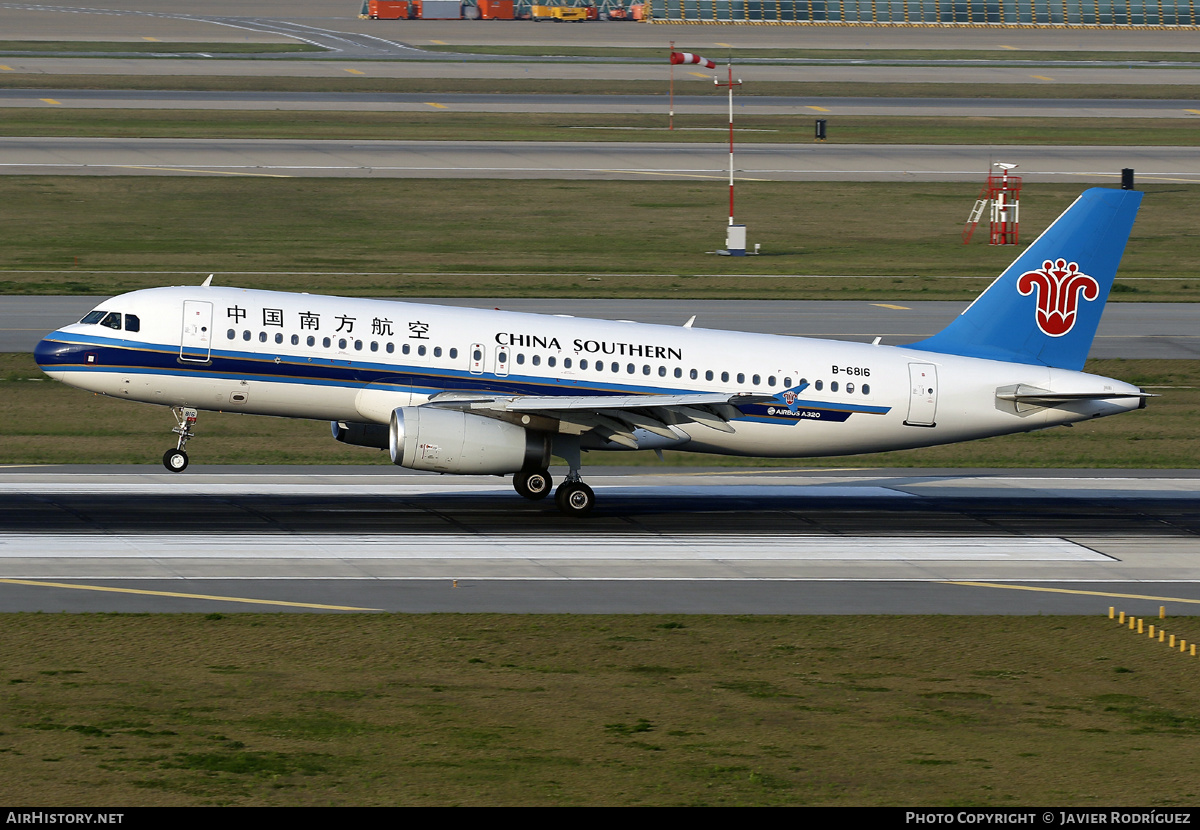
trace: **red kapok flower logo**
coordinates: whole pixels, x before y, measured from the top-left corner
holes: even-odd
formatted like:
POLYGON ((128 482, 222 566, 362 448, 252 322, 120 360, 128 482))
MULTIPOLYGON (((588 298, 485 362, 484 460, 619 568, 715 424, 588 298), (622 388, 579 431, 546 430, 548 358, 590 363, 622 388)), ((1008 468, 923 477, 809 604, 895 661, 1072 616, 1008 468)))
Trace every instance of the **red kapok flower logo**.
POLYGON ((1058 337, 1067 334, 1075 324, 1080 295, 1087 301, 1095 301, 1099 295, 1099 284, 1096 279, 1079 271, 1077 263, 1060 258, 1054 261, 1046 260, 1040 270, 1023 273, 1017 280, 1017 290, 1022 295, 1028 295, 1036 291, 1036 321, 1040 330, 1051 337, 1058 337))

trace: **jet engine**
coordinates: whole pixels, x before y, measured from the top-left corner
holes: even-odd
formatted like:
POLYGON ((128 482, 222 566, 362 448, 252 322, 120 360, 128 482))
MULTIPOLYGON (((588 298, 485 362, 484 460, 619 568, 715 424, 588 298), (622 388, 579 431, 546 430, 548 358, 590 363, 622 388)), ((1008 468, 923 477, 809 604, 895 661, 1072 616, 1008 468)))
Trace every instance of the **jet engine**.
POLYGON ((459 474, 503 474, 529 470, 544 470, 549 466, 551 443, 550 434, 531 431, 514 424, 459 411, 424 406, 396 408, 392 414, 389 433, 389 450, 394 464, 412 469, 459 474))

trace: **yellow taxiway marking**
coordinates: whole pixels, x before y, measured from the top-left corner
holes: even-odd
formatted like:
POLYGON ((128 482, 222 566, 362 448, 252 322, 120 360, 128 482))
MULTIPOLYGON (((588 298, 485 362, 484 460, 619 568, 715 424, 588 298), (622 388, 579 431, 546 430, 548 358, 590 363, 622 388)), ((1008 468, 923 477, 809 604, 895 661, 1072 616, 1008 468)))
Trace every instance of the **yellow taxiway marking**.
POLYGON ((429 102, 425 102, 426 105, 436 108, 443 109, 448 108, 444 105, 439 103, 429 102))
POLYGON ((1032 78, 1047 81, 1053 81, 1054 79, 1046 76, 1038 75, 1031 75, 1032 78))
POLYGON ((364 72, 356 69, 348 68, 344 68, 344 72, 345 71, 352 74, 360 75, 364 75, 364 72))
POLYGON ((49 98, 42 98, 38 99, 48 104, 55 105, 61 105, 61 102, 57 100, 49 98))
POLYGON ((281 174, 247 173, 248 172, 226 171, 203 169, 173 168, 146 166, 125 165, 113 165, 113 167, 124 169, 136 169, 169 172, 194 173, 222 175, 287 178, 292 176, 281 174))
POLYGON ((900 310, 911 310, 910 307, 900 305, 881 303, 872 303, 873 306, 891 309, 900 310))
POLYGON ((146 41, 153 42, 159 42, 159 39, 155 37, 145 36, 141 38, 146 41))
POLYGON ((688 74, 698 77, 707 79, 710 77, 708 74, 699 72, 689 72, 688 74))
MULTIPOLYGON (((1187 109, 1184 111, 1195 114, 1200 114, 1200 109, 1187 109)), ((7 67, 0 67, 1 68, 3 68, 7 69, 7 67)))
POLYGON ((805 108, 816 111, 823 112, 828 112, 829 109, 819 106, 809 105, 805 108))
POLYGON ((446 42, 439 40, 431 40, 431 43, 438 45, 448 45, 447 42, 446 42))
POLYGON ((718 42, 714 42, 716 46, 727 48, 733 48, 730 43, 718 42))
POLYGON ((1016 51, 1019 48, 1009 45, 999 44, 999 48, 1003 49, 1016 51))
POLYGON ((14 71, 11 66, 4 65, 0 65, 0 70, 7 71, 14 71))
POLYGON ((1052 588, 981 582, 948 581, 943 584, 977 587, 981 587, 1042 592, 1134 599, 1149 600, 1165 602, 1176 602, 1192 604, 1200 604, 1200 599, 1119 593, 1114 592, 1092 591, 1057 588, 1052 588))
POLYGON ((0 583, 32 586, 37 587, 49 587, 166 597, 209 600, 216 601, 329 610, 356 611, 377 611, 381 609, 296 602, 224 596, 196 594, 113 587, 4 578, 0 579, 0 583))

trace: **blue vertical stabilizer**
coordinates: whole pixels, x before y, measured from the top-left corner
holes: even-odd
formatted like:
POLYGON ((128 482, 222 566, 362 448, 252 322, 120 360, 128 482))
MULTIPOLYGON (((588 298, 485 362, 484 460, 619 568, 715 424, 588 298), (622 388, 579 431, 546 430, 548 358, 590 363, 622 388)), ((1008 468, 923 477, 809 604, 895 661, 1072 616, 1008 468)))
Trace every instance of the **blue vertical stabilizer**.
POLYGON ((918 350, 1078 370, 1083 368, 1143 196, 1142 192, 1096 188, 1085 191, 1007 270, 956 319, 937 335, 907 346, 918 350))

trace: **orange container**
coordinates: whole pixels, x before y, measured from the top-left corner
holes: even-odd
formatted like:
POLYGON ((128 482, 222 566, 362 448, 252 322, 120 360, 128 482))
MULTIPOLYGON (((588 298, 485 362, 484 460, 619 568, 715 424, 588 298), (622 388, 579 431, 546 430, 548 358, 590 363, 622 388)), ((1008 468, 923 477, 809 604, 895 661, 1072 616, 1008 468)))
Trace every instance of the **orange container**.
POLYGON ((514 19, 514 0, 477 0, 477 4, 480 11, 481 19, 505 19, 509 20, 514 19))
POLYGON ((370 19, 407 19, 409 5, 408 0, 369 0, 368 9, 368 15, 370 19))

